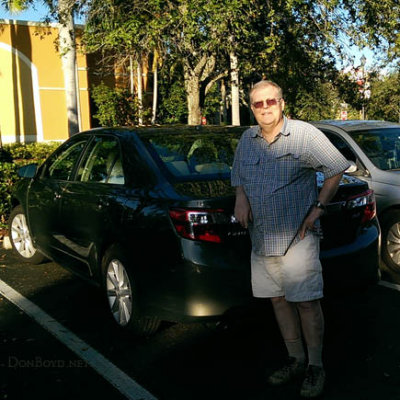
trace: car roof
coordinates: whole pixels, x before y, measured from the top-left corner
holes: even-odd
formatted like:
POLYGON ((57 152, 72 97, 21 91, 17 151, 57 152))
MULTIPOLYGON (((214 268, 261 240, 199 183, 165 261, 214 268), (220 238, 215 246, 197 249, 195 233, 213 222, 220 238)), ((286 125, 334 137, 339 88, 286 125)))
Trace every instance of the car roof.
POLYGON ((337 127, 342 129, 347 132, 363 130, 370 130, 380 128, 400 128, 400 124, 392 122, 387 121, 371 120, 344 120, 346 121, 338 120, 322 120, 320 121, 313 121, 310 123, 317 125, 325 125, 337 127))
POLYGON ((109 127, 95 128, 82 132, 83 134, 110 133, 120 136, 125 136, 130 133, 134 133, 140 136, 144 136, 161 133, 170 134, 211 133, 209 134, 218 133, 241 133, 249 127, 247 126, 234 126, 228 125, 224 126, 212 125, 204 125, 206 126, 198 125, 194 126, 184 125, 165 125, 163 126, 145 126, 123 127, 109 127))

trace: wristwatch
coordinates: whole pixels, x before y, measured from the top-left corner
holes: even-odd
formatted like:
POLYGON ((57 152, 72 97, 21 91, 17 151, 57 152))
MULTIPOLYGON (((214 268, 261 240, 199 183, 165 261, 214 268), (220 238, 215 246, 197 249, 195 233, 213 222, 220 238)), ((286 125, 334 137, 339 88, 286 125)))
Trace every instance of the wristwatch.
POLYGON ((324 211, 325 213, 326 211, 326 206, 324 204, 317 200, 318 201, 315 201, 313 205, 318 208, 324 211))

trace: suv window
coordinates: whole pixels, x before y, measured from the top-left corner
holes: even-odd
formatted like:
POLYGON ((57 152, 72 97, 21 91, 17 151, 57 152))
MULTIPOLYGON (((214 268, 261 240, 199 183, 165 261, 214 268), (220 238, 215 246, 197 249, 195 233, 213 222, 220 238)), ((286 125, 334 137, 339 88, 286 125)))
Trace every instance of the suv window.
POLYGON ((112 137, 96 137, 94 141, 91 144, 90 148, 86 153, 80 165, 78 173, 77 180, 84 182, 89 182, 106 183, 119 184, 123 185, 125 182, 122 165, 122 161, 119 143, 117 139, 112 137))
POLYGON ((346 141, 337 135, 329 131, 323 131, 323 132, 337 149, 341 152, 344 157, 348 160, 355 162, 357 161, 357 157, 356 156, 352 150, 346 142, 346 141))
POLYGON ((87 142, 87 138, 83 138, 76 141, 71 141, 67 143, 58 151, 51 156, 48 161, 47 166, 44 171, 43 177, 56 179, 63 180, 67 180, 71 179, 74 168, 82 152, 85 147, 87 142))

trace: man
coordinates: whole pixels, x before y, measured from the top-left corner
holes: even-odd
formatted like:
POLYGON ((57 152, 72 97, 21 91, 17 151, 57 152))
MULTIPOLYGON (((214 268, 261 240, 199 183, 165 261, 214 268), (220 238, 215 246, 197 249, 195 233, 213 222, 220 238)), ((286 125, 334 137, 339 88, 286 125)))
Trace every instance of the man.
POLYGON ((271 298, 275 315, 289 355, 288 360, 282 368, 274 372, 268 379, 270 384, 279 385, 305 373, 305 378, 301 390, 301 396, 310 398, 318 396, 322 393, 325 380, 322 358, 322 349, 324 329, 324 321, 319 299, 323 298, 323 284, 321 266, 319 259, 319 219, 325 210, 325 206, 335 194, 343 173, 348 167, 348 162, 319 130, 305 122, 287 119, 283 114, 285 104, 281 88, 272 81, 259 81, 250 92, 251 107, 259 126, 244 131, 237 149, 232 170, 232 185, 236 187, 235 216, 243 226, 249 229, 252 242, 251 269, 252 288, 254 297, 271 298), (323 171, 325 178, 323 186, 318 194, 315 171, 323 171), (307 346, 308 368, 302 341, 302 332, 307 346))

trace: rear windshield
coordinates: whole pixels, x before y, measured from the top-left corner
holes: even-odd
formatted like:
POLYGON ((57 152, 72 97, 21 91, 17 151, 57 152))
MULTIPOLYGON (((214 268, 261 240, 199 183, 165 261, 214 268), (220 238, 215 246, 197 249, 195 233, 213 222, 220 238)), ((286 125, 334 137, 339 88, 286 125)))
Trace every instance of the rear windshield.
POLYGON ((400 169, 400 128, 376 128, 376 129, 348 132, 365 153, 375 166, 383 170, 395 170, 400 169))
POLYGON ((240 133, 195 133, 176 134, 158 133, 142 137, 143 141, 149 150, 151 154, 162 170, 175 179, 180 181, 193 180, 229 179, 236 147, 240 138, 240 133))

